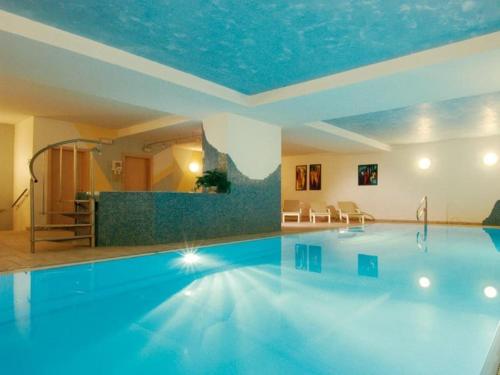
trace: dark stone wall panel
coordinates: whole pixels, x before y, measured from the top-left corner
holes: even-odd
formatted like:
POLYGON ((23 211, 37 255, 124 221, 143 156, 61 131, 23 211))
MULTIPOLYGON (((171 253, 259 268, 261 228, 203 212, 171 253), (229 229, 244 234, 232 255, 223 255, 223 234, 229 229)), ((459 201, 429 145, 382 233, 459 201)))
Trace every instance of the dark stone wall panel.
POLYGON ((488 218, 487 218, 483 221, 483 225, 491 225, 500 226, 500 200, 498 201, 497 201, 488 218))
POLYGON ((208 143, 204 137, 203 141, 205 169, 221 168, 226 170, 232 185, 230 194, 208 194, 164 192, 102 192, 99 197, 97 235, 99 246, 147 245, 196 240, 235 235, 280 231, 281 190, 281 168, 279 167, 264 180, 252 180, 241 173, 230 157, 219 152, 208 143))

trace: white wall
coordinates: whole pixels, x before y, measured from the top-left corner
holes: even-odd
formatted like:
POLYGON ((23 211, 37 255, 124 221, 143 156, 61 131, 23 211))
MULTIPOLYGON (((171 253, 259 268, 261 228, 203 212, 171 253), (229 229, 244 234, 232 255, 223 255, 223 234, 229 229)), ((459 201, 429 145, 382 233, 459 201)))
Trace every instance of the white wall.
POLYGON ((14 126, 9 124, 0 124, 0 230, 7 230, 12 229, 12 211, 11 206, 13 202, 13 165, 14 143, 14 126))
MULTIPOLYGON (((15 125, 14 146, 14 168, 13 199, 16 199, 22 192, 25 188, 29 188, 30 182, 30 177, 28 165, 33 153, 33 145, 34 117, 26 119, 15 125)), ((22 201, 19 207, 14 209, 13 214, 13 226, 14 230, 25 230, 30 224, 29 198, 22 201)))
POLYGON ((195 185, 197 176, 202 174, 203 155, 201 151, 197 151, 177 145, 175 145, 156 153, 153 157, 153 191, 160 191, 193 192, 195 185), (200 172, 191 172, 188 165, 192 162, 196 162, 200 167, 200 172))
POLYGON ((336 201, 351 200, 356 202, 363 210, 372 213, 377 219, 400 220, 415 220, 415 211, 421 196, 429 195, 429 220, 457 222, 482 222, 489 214, 495 202, 500 199, 500 162, 494 166, 486 167, 481 160, 487 151, 494 151, 500 156, 500 136, 483 138, 455 140, 434 143, 402 146, 395 146, 391 152, 378 152, 366 154, 315 154, 284 157, 282 164, 282 199, 298 199, 306 202, 321 201, 336 205, 336 201), (322 191, 295 191, 295 165, 314 163, 322 163, 322 191), (359 164, 379 164, 379 186, 357 186, 357 168, 359 164), (427 170, 419 169, 417 163, 422 156, 432 159, 432 166, 427 170))
POLYGON ((203 120, 203 129, 208 142, 221 153, 226 153, 231 157, 239 171, 251 179, 261 180, 267 177, 277 169, 281 162, 281 128, 277 126, 270 124, 229 113, 218 113, 203 120))

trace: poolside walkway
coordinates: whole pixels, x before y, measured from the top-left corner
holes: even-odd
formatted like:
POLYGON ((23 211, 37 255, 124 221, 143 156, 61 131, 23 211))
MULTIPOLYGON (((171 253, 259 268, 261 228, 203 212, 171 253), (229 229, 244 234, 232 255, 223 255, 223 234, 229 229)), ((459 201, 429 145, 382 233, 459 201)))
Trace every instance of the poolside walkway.
POLYGON ((298 233, 346 226, 337 222, 332 224, 322 223, 313 224, 309 223, 285 223, 280 232, 251 235, 244 235, 218 238, 188 243, 178 243, 148 246, 106 247, 89 248, 87 241, 58 243, 44 242, 37 243, 37 251, 34 255, 30 253, 29 235, 28 231, 0 231, 0 273, 40 268, 98 260, 136 255, 161 251, 180 249, 187 247, 194 247, 219 243, 248 240, 290 233, 298 233))

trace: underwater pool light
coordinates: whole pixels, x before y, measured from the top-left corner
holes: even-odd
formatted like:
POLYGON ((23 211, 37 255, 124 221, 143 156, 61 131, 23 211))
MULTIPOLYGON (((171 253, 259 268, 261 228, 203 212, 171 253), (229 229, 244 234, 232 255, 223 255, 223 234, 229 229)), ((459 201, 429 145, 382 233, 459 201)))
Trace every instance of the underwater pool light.
POLYGON ((198 162, 194 161, 193 161, 188 165, 188 169, 193 173, 195 173, 199 172, 200 168, 200 164, 198 162))
POLYGON ((183 255, 183 262, 187 264, 193 264, 197 263, 200 259, 199 255, 193 252, 189 252, 184 254, 183 255))

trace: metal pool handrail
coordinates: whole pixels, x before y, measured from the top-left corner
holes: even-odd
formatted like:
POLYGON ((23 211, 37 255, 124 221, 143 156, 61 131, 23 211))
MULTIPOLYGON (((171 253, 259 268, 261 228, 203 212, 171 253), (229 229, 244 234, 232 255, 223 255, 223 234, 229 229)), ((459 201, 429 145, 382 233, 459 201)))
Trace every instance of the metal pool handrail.
POLYGON ((428 221, 428 197, 424 196, 421 200, 418 207, 416 211, 416 218, 419 222, 423 214, 424 218, 424 224, 427 225, 428 221))

